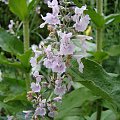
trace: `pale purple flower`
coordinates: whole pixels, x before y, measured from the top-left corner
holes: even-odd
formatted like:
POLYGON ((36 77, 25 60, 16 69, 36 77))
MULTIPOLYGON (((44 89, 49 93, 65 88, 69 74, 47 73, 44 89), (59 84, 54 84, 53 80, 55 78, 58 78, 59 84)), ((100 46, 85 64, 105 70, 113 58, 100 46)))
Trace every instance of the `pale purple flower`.
POLYGON ((23 111, 24 114, 25 112, 25 119, 27 120, 29 116, 32 111, 30 110, 28 111, 23 111))
POLYGON ((63 97, 57 96, 59 97, 55 97, 53 100, 56 102, 61 102, 62 98, 63 97))
POLYGON ((31 88, 33 92, 40 92, 41 88, 39 84, 40 83, 36 83, 32 82, 31 84, 31 88))
POLYGON ((74 53, 74 50, 75 46, 70 42, 66 42, 68 43, 64 42, 60 44, 60 54, 63 55, 70 55, 74 53))
POLYGON ((83 17, 72 26, 76 28, 74 29, 79 32, 82 32, 86 30, 88 25, 90 21, 90 19, 89 15, 86 15, 83 17))
POLYGON ((65 33, 59 32, 59 36, 61 37, 61 42, 66 42, 70 41, 71 36, 72 38, 72 33, 71 32, 69 33, 65 33))
POLYGON ((72 33, 66 33, 68 34, 64 33, 60 33, 61 40, 60 49, 60 54, 63 55, 68 55, 73 54, 75 46, 74 46, 70 40, 71 36, 72 38, 72 33))
POLYGON ((31 57, 30 62, 32 67, 35 67, 37 65, 37 61, 35 57, 31 57))
POLYGON ((74 56, 77 60, 79 66, 79 70, 82 74, 83 72, 83 70, 84 66, 82 62, 81 63, 81 59, 85 56, 81 55, 74 55, 74 56))
POLYGON ((46 25, 45 24, 55 25, 60 24, 60 21, 57 15, 54 15, 50 13, 47 13, 46 17, 41 16, 43 17, 42 18, 45 22, 40 25, 40 28, 42 28, 46 25))
POLYGON ((56 85, 54 91, 55 94, 61 96, 63 96, 66 92, 67 90, 65 85, 59 86, 56 85))
POLYGON ((83 14, 84 10, 86 10, 86 6, 87 5, 83 6, 80 8, 76 7, 75 10, 75 14, 72 18, 74 22, 78 22, 80 18, 83 14))
POLYGON ((47 68, 51 69, 52 68, 54 59, 52 57, 51 59, 45 58, 44 61, 43 65, 47 68))
POLYGON ((48 1, 48 7, 51 8, 52 8, 53 14, 54 15, 58 15, 59 11, 58 1, 56 0, 51 1, 53 2, 48 1))
POLYGON ((55 112, 54 111, 50 111, 48 114, 49 117, 54 118, 55 114, 55 112))
POLYGON ((13 120, 14 117, 9 115, 7 115, 7 120, 13 120))
POLYGON ((61 57, 57 56, 53 62, 52 69, 53 72, 61 73, 65 72, 66 69, 65 62, 63 62, 61 57))
POLYGON ((35 114, 36 116, 39 115, 43 117, 43 115, 44 117, 46 113, 46 109, 45 108, 37 107, 36 111, 35 109, 35 114))

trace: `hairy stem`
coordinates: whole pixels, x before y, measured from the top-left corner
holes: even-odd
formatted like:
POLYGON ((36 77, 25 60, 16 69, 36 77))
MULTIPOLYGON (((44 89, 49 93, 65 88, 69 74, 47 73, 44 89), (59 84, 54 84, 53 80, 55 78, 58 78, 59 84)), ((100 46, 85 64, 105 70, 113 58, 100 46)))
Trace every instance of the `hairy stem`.
POLYGON ((29 39, 29 19, 28 21, 27 19, 23 21, 23 29, 24 43, 24 51, 25 53, 28 49, 29 51, 29 44, 30 46, 29 39))
MULTIPOLYGON (((23 30, 24 44, 24 53, 29 50, 30 42, 29 38, 30 40, 29 35, 29 20, 27 19, 23 21, 23 30)), ((30 77, 29 73, 25 73, 25 76, 26 86, 27 92, 30 88, 30 77)))
MULTIPOLYGON (((103 29, 98 27, 97 26, 96 35, 97 48, 97 52, 101 52, 102 50, 102 45, 103 33, 103 29)), ((102 108, 101 104, 101 100, 98 100, 97 103, 97 113, 96 120, 101 120, 102 108)), ((101 16, 103 12, 103 0, 96 0, 97 13, 98 12, 101 16)))
MULTIPOLYGON (((97 49, 97 51, 100 51, 98 52, 102 51, 102 45, 103 33, 103 29, 101 28, 97 28, 96 35, 97 49)), ((96 0, 96 6, 97 4, 96 8, 97 6, 97 11, 101 16, 103 12, 103 0, 96 0)))

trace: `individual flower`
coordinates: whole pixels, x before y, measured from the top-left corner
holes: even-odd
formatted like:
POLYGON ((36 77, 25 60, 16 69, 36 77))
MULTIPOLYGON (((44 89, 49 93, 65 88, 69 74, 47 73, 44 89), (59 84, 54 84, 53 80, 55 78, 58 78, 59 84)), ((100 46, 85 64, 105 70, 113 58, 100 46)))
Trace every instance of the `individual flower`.
POLYGON ((9 115, 7 115, 7 120, 13 120, 14 117, 9 115))
POLYGON ((32 82, 31 84, 31 88, 33 92, 38 93, 36 92, 40 92, 41 88, 39 84, 40 83, 36 83, 32 82))
POLYGON ((74 22, 78 22, 80 18, 83 14, 84 10, 86 10, 86 6, 87 5, 83 6, 80 8, 76 7, 75 10, 75 14, 76 15, 72 16, 72 18, 74 22))
POLYGON ((37 109, 35 111, 35 115, 38 116, 39 115, 43 117, 43 115, 44 117, 46 113, 46 109, 41 107, 37 107, 37 109))
POLYGON ((30 110, 26 111, 23 111, 24 114, 25 112, 25 119, 27 120, 29 116, 32 111, 30 110))
POLYGON ((58 15, 59 14, 59 10, 58 1, 56 0, 51 1, 53 2, 48 1, 48 7, 53 9, 52 10, 53 15, 58 15))
POLYGON ((74 50, 74 46, 72 42, 70 40, 71 36, 72 38, 72 33, 66 33, 68 34, 64 33, 61 33, 59 34, 61 38, 60 44, 61 42, 60 47, 60 54, 63 55, 69 55, 73 54, 74 50))
POLYGON ((84 16, 72 26, 76 28, 74 29, 79 32, 81 32, 85 31, 90 21, 90 19, 89 15, 86 15, 84 16))
POLYGON ((65 62, 63 62, 61 57, 58 56, 54 58, 56 59, 53 61, 52 70, 54 72, 61 73, 65 72, 66 69, 65 62))
POLYGON ((37 59, 35 57, 31 57, 30 62, 32 67, 35 67, 37 64, 37 59))
POLYGON ((43 28, 46 24, 55 25, 60 24, 60 21, 57 15, 54 15, 50 13, 47 13, 46 17, 41 16, 43 17, 42 18, 45 22, 40 25, 40 28, 43 28))

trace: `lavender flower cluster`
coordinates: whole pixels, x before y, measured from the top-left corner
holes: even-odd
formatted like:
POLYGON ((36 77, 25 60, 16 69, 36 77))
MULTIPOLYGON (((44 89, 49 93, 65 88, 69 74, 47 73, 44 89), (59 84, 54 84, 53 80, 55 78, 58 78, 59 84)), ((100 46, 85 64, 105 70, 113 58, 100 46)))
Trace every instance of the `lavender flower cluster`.
MULTIPOLYGON (((43 21, 45 22, 40 25, 40 28, 42 28, 46 25, 48 25, 48 28, 50 32, 49 37, 45 40, 40 43, 39 46, 33 45, 32 48, 34 55, 35 56, 31 57, 30 61, 32 68, 32 74, 36 81, 31 83, 31 90, 33 91, 29 91, 27 96, 30 101, 32 101, 34 109, 35 109, 34 113, 33 118, 42 117, 48 116, 54 118, 57 113, 57 103, 61 103, 63 95, 70 90, 72 83, 72 81, 70 77, 66 72, 67 68, 71 67, 70 66, 70 60, 74 58, 78 60, 77 61, 79 65, 79 72, 83 72, 84 65, 83 64, 81 60, 85 55, 87 48, 86 40, 90 40, 93 38, 92 37, 84 35, 79 35, 80 33, 85 31, 90 21, 90 19, 89 15, 85 15, 84 12, 87 8, 86 9, 87 5, 80 7, 82 8, 75 7, 74 9, 72 8, 66 8, 67 4, 63 5, 61 2, 62 5, 58 5, 58 1, 57 0, 53 0, 52 2, 48 1, 47 6, 52 9, 52 13, 47 13, 45 17, 44 18, 41 14, 43 21), (73 41, 74 41, 74 38, 77 38, 81 44, 79 55, 76 51, 76 46, 73 41), (40 67, 43 66, 47 69, 48 69, 49 73, 46 77, 44 74, 40 75, 40 67), (51 91, 49 95, 45 95, 47 91, 51 91), (73 13, 74 10, 74 15, 73 13)), ((26 119, 28 117, 29 113, 33 112, 31 111, 25 111, 26 115, 26 119)))

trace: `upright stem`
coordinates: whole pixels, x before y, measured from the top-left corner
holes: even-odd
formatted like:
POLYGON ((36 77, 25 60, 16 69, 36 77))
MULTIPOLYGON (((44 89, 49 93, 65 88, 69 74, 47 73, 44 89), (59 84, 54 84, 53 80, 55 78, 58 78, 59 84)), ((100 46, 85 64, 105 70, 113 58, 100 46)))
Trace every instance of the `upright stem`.
POLYGON ((24 51, 25 53, 28 49, 29 51, 29 44, 30 46, 29 39, 29 20, 27 19, 23 21, 23 29, 24 43, 24 51))
MULTIPOLYGON (((102 45, 103 33, 103 29, 98 27, 97 26, 96 35, 97 48, 97 52, 101 52, 102 50, 102 45)), ((96 120, 101 120, 102 108, 101 104, 101 100, 98 100, 97 103, 97 113, 96 120)), ((98 12, 101 16, 103 12, 103 0, 96 0, 97 13, 98 12)))
MULTIPOLYGON (((102 51, 102 45, 103 33, 102 34, 103 29, 101 28, 97 28, 96 35, 97 46, 97 50, 98 52, 102 51)), ((97 4, 96 8, 97 6, 97 11, 101 16, 103 12, 103 0, 96 0, 96 6, 97 4)))
MULTIPOLYGON (((29 50, 30 42, 29 38, 30 40, 29 35, 29 20, 27 19, 26 18, 23 22, 23 30, 24 44, 24 53, 29 50)), ((28 91, 30 87, 30 78, 29 73, 25 73, 25 75, 26 87, 27 91, 28 91)))
POLYGON ((101 104, 101 100, 97 100, 97 113, 96 120, 101 120, 102 108, 101 104))

